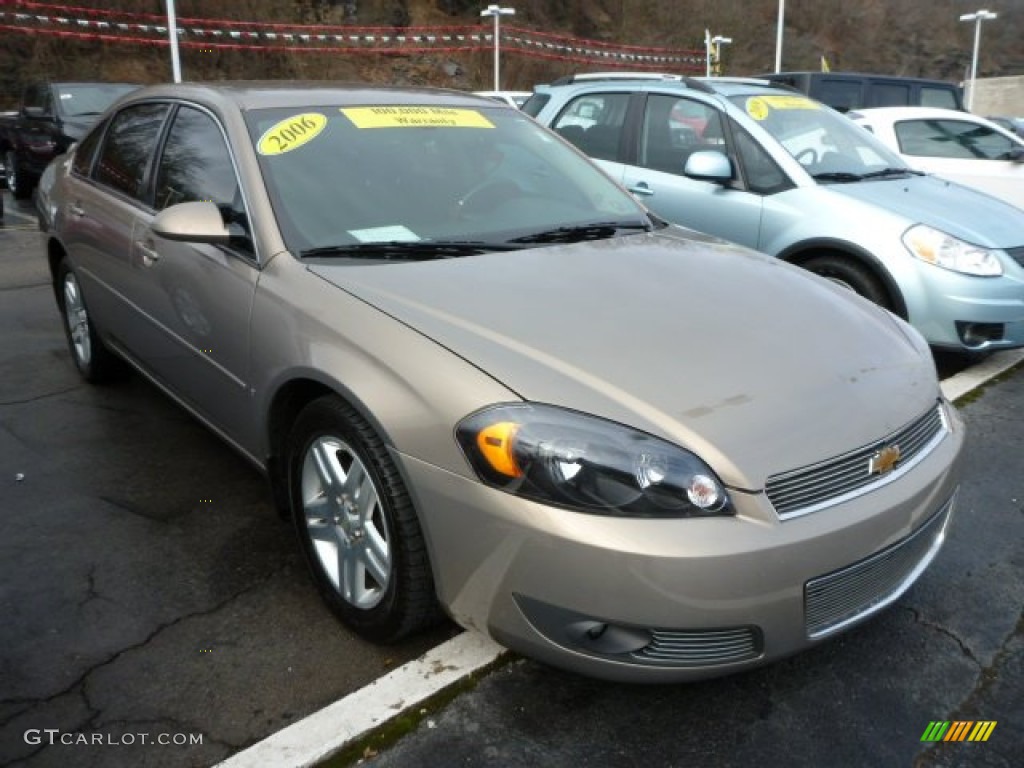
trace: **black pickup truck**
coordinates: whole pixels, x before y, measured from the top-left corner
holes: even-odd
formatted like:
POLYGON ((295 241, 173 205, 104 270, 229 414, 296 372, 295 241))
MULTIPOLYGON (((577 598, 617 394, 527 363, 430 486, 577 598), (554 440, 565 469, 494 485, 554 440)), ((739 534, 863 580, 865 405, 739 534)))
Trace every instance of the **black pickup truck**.
POLYGON ((3 160, 8 188, 16 199, 26 199, 30 196, 48 162, 64 152, 87 131, 107 108, 120 97, 136 89, 140 85, 125 83, 74 82, 47 82, 31 84, 25 88, 20 106, 14 115, 0 118, 0 156, 3 160))

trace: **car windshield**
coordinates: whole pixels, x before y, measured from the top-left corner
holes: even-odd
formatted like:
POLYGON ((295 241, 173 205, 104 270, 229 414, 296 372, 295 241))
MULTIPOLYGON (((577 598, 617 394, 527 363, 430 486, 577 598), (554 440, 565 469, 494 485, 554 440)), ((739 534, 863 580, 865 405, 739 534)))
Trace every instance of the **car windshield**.
POLYGON ((843 115, 814 100, 802 96, 767 94, 734 96, 730 99, 765 130, 816 179, 824 183, 854 181, 869 178, 879 178, 887 174, 910 173, 906 163, 867 131, 843 115))
POLYGON ((573 149, 518 111, 495 107, 368 106, 259 109, 245 116, 282 234, 291 253, 315 255, 385 255, 390 258, 420 257, 437 243, 439 255, 469 254, 489 250, 506 250, 517 244, 599 239, 652 227, 645 210, 629 195, 573 149))
POLYGON ((63 116, 69 118, 98 115, 102 113, 120 97, 137 89, 139 86, 128 84, 88 84, 60 85, 57 91, 58 109, 63 116))

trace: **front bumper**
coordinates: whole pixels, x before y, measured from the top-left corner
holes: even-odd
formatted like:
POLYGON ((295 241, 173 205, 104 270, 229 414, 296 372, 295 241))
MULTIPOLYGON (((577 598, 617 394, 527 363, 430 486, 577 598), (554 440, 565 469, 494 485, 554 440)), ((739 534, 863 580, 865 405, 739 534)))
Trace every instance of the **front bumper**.
POLYGON ((997 277, 978 277, 963 275, 926 264, 920 264, 921 280, 919 289, 904 294, 910 321, 933 345, 975 351, 993 351, 1024 346, 1024 277, 1016 264, 1005 263, 1005 274, 997 277))
POLYGON ((736 517, 674 520, 627 519, 582 514, 528 502, 404 456, 397 456, 409 481, 431 551, 439 599, 458 623, 486 632, 500 643, 534 658, 587 675, 623 681, 665 682, 691 680, 731 673, 789 655, 861 621, 897 598, 918 576, 940 548, 953 509, 963 440, 960 422, 954 416, 951 430, 924 460, 897 480, 812 514, 781 521, 764 494, 733 493, 736 517))

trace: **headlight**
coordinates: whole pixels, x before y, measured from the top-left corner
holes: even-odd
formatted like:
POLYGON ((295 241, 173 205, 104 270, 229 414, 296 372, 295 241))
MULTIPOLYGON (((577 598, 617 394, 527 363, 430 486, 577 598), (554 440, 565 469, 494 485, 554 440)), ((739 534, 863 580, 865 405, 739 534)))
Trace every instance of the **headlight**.
POLYGON ((1003 274, 1001 263, 992 250, 967 243, 943 232, 925 225, 915 225, 905 232, 902 239, 904 244, 915 257, 926 262, 952 271, 979 276, 997 276, 1003 274))
POLYGON ((727 492, 710 468, 694 454, 658 438, 606 420, 550 406, 516 404, 491 407, 465 418, 456 428, 456 437, 474 470, 485 484, 539 502, 589 513, 638 517, 690 517, 734 514, 727 492))

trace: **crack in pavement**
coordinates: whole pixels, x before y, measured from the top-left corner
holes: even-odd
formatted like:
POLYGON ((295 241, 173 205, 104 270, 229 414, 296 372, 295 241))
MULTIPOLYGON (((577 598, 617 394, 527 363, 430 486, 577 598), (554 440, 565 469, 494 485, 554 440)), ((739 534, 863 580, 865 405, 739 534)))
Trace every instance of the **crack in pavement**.
POLYGON ((27 399, 4 401, 0 401, 0 406, 19 405, 33 403, 45 399, 69 393, 81 388, 81 383, 75 384, 75 386, 51 392, 33 396, 27 399))
POLYGON ((19 717, 40 706, 48 704, 62 696, 74 694, 76 688, 82 687, 80 693, 87 708, 93 712, 97 712, 91 704, 84 688, 92 674, 116 662, 127 653, 143 648, 155 639, 163 632, 189 620, 213 615, 222 610, 238 599, 259 589, 281 574, 288 570, 286 564, 267 573, 264 577, 226 598, 208 609, 186 614, 160 625, 142 640, 134 644, 119 650, 104 660, 93 665, 62 690, 41 699, 29 700, 35 703, 13 716, 0 721, 0 728, 5 727, 19 717))
POLYGON ((970 659, 979 669, 984 670, 985 668, 981 661, 976 657, 969 647, 965 644, 963 640, 950 630, 943 626, 927 620, 922 616, 918 610, 912 607, 906 608, 911 614, 916 622, 922 625, 948 637, 956 643, 964 656, 970 659))

